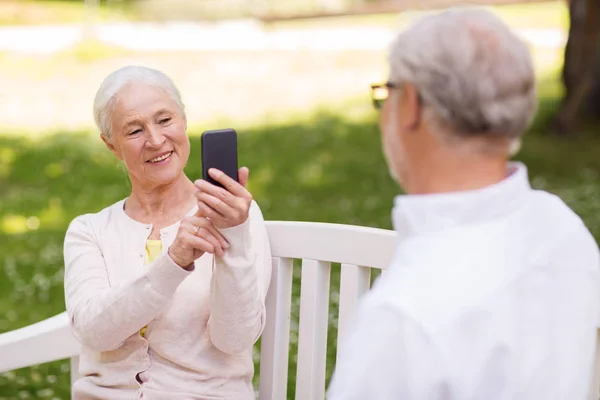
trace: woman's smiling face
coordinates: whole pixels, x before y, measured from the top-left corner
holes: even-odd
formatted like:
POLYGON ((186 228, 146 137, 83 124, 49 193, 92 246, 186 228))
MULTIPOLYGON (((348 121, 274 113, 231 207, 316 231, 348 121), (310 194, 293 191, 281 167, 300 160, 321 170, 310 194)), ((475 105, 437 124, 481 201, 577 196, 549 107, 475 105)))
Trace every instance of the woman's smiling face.
POLYGON ((103 139, 111 151, 125 164, 132 182, 146 188, 150 188, 169 184, 179 178, 188 160, 190 152, 190 145, 186 130, 186 119, 182 109, 167 91, 152 85, 137 83, 129 83, 120 90, 114 103, 111 121, 111 137, 103 139))

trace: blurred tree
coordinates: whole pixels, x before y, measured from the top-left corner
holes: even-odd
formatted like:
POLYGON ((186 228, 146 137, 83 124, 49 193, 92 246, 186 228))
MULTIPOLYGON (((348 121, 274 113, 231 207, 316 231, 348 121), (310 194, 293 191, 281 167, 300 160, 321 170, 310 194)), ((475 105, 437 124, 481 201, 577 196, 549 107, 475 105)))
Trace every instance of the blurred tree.
POLYGON ((565 51, 564 65, 562 77, 565 89, 565 95, 555 121, 556 132, 560 134, 568 134, 574 132, 576 121, 583 116, 600 119, 600 0, 570 0, 569 4, 570 20, 569 36, 565 51))

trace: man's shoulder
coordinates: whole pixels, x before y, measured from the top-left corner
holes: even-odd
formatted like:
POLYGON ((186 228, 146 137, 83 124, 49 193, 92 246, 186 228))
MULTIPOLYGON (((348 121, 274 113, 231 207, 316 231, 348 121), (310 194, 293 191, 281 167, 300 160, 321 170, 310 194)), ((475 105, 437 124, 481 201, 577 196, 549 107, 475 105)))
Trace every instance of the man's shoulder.
POLYGON ((584 223, 579 215, 566 204, 558 195, 542 190, 532 190, 528 206, 528 212, 532 217, 536 218, 538 222, 544 222, 553 224, 554 226, 563 225, 575 228, 584 223))
POLYGON ((557 195, 541 190, 534 190, 526 212, 523 216, 523 225, 527 226, 528 235, 527 239, 538 246, 538 252, 549 254, 559 249, 566 252, 575 251, 575 248, 570 244, 577 240, 581 243, 577 251, 585 250, 593 253, 598 252, 598 246, 591 233, 582 218, 557 195))

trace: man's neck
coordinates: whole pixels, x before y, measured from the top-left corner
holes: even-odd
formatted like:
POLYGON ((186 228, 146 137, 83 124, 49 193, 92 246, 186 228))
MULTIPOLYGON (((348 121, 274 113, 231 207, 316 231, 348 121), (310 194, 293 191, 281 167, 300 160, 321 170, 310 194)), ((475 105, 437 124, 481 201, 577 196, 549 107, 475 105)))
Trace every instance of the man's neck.
POLYGON ((443 160, 439 160, 432 162, 427 165, 417 169, 404 189, 409 193, 414 194, 428 194, 464 191, 480 189, 497 183, 505 179, 507 174, 507 160, 501 157, 485 158, 487 157, 470 157, 466 158, 456 158, 443 160))
POLYGON ((195 202, 193 195, 196 187, 183 172, 179 178, 168 184, 159 186, 145 187, 136 184, 132 181, 132 191, 126 203, 126 209, 129 215, 142 219, 158 215, 168 216, 172 215, 176 216, 192 207, 195 202))

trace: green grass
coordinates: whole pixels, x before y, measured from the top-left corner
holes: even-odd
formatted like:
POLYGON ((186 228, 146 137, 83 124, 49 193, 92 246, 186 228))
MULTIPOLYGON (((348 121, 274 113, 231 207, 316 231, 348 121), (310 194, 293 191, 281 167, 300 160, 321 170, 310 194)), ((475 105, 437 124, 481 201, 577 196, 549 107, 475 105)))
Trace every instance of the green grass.
MULTIPOLYGON (((97 211, 127 195, 129 186, 124 172, 96 136, 86 132, 63 132, 35 137, 7 133, 0 136, 0 186, 3 192, 0 210, 0 332, 16 329, 62 312, 64 308, 62 281, 62 243, 67 224, 80 213, 97 211)), ((375 113, 366 113, 366 117, 348 119, 342 113, 324 112, 290 122, 255 127, 241 132, 239 140, 240 161, 251 168, 250 187, 268 220, 322 221, 390 228, 389 216, 393 198, 399 191, 389 177, 381 152, 375 113)), ((519 159, 527 163, 534 186, 557 193, 582 216, 596 238, 600 236, 600 137, 584 131, 577 139, 566 140, 544 135, 544 126, 561 92, 553 75, 540 85, 542 99, 539 118, 526 136, 519 159)), ((69 368, 66 360, 0 374, 0 399, 69 399, 69 368)), ((187 172, 192 177, 200 176, 198 129, 192 135, 192 155, 187 172)), ((332 372, 335 358, 335 328, 332 317, 329 334, 328 375, 332 372)), ((295 343, 292 343, 289 390, 290 398, 294 392, 295 343)), ((332 287, 337 288, 340 275, 334 267, 332 287)), ((298 309, 294 306, 292 321, 298 320, 298 309)), ((332 313, 335 317, 337 304, 332 297, 332 313)), ((296 279, 294 293, 299 293, 299 285, 296 279)))

